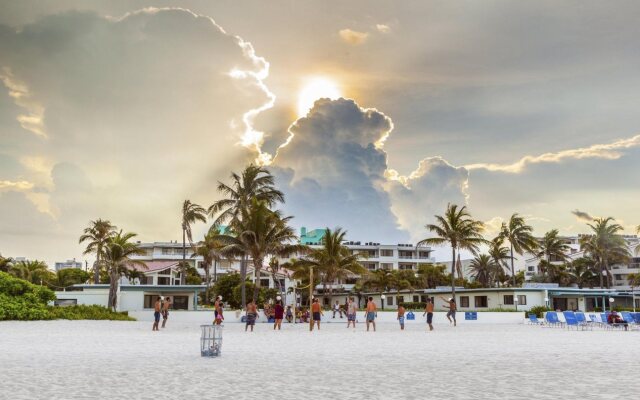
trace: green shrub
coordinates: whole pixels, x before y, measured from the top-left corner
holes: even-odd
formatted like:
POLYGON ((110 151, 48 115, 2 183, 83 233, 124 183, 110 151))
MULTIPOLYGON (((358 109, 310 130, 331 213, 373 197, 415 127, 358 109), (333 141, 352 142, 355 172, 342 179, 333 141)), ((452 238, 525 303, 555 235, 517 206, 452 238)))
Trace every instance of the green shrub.
POLYGON ((424 311, 426 307, 426 303, 424 302, 402 302, 398 304, 402 304, 406 310, 417 310, 424 311))
POLYGON ((53 307, 48 307, 50 319, 86 320, 110 320, 133 321, 136 319, 128 316, 128 312, 116 312, 104 307, 96 305, 73 305, 75 306, 53 307))
POLYGON ((552 311, 551 309, 545 306, 533 306, 529 311, 525 311, 525 318, 528 318, 529 313, 530 314, 535 314, 537 318, 541 318, 543 317, 543 313, 548 311, 552 311))

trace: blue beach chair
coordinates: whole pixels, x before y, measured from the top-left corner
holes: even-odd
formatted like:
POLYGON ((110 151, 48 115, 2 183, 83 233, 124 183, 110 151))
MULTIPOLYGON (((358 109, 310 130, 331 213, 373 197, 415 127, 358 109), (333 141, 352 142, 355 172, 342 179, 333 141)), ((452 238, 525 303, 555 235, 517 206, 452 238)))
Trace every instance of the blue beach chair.
POLYGON ((556 312, 550 311, 551 312, 546 312, 545 317, 546 322, 549 326, 558 327, 563 327, 564 323, 560 321, 556 312))
POLYGON ((529 313, 528 316, 530 325, 543 325, 543 322, 537 319, 537 315, 532 313, 529 313))

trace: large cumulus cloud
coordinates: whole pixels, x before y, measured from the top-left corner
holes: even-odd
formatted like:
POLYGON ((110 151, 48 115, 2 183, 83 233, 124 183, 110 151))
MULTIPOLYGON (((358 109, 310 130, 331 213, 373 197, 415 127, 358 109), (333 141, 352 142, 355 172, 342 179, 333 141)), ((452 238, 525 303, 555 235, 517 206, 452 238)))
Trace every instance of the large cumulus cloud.
MULTIPOLYGON (((238 169, 254 156, 240 145, 250 110, 262 108, 273 98, 261 81, 269 71, 267 62, 256 55, 250 43, 226 32, 211 19, 180 9, 146 9, 117 18, 105 17, 89 12, 72 12, 48 16, 22 27, 0 26, 0 104, 6 105, 0 113, 0 163, 7 166, 1 179, 8 182, 31 182, 33 189, 3 195, 0 201, 3 210, 18 204, 31 215, 43 211, 46 218, 54 217, 58 232, 76 237, 88 219, 109 218, 126 229, 141 233, 144 239, 162 240, 178 237, 180 204, 185 197, 206 204, 214 200, 216 180, 230 170, 238 169)), ((4 212, 1 217, 3 253, 16 254, 23 240, 10 232, 38 232, 38 221, 26 220, 19 222, 4 212)), ((49 255, 49 260, 80 255, 74 239, 65 244, 33 245, 30 257, 49 255)))

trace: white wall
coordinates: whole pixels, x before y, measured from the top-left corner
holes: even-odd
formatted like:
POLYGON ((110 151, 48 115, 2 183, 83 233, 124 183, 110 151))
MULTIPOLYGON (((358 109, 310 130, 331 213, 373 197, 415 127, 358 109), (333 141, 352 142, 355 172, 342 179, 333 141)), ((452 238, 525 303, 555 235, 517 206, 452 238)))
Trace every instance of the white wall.
POLYGON ((90 292, 78 291, 69 291, 61 292, 59 291, 55 292, 57 299, 76 299, 78 305, 99 305, 107 307, 108 303, 108 289, 103 290, 94 290, 90 292))

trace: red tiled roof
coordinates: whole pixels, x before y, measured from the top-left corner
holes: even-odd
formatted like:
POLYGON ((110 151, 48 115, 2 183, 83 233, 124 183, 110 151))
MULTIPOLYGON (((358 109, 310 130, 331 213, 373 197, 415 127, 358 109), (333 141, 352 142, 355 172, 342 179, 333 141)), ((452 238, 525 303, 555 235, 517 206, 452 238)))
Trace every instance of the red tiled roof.
POLYGON ((140 265, 132 265, 133 269, 143 272, 151 272, 165 269, 171 267, 177 267, 179 263, 175 261, 147 261, 146 263, 147 269, 140 265))

